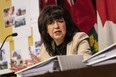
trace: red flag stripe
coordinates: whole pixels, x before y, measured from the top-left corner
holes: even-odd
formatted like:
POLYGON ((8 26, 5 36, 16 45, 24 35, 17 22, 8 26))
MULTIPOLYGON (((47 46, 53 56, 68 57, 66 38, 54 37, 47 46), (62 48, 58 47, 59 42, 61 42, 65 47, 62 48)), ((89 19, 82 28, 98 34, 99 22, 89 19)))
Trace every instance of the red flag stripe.
POLYGON ((106 21, 107 20, 111 21, 115 23, 116 23, 116 0, 96 0, 96 4, 98 12, 102 22, 103 25, 103 27, 106 21))

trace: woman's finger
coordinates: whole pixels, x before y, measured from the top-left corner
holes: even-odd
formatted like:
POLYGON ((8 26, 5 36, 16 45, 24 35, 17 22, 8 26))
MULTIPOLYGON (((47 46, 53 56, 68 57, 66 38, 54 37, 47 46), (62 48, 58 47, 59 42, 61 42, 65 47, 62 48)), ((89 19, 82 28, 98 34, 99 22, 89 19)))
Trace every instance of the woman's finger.
POLYGON ((25 60, 25 64, 30 65, 31 64, 35 64, 35 61, 33 60, 25 60))
POLYGON ((39 59, 36 55, 31 53, 30 55, 34 58, 34 60, 38 61, 39 63, 41 61, 40 58, 39 59))
POLYGON ((17 68, 17 65, 12 63, 10 63, 11 67, 17 68))

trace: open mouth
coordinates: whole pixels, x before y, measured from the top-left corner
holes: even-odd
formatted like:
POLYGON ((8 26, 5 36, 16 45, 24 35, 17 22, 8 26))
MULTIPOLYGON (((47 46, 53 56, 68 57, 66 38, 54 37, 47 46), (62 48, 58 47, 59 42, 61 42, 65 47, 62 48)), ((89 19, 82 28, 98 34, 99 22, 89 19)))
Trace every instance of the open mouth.
POLYGON ((56 31, 53 33, 57 34, 61 33, 61 31, 56 31))

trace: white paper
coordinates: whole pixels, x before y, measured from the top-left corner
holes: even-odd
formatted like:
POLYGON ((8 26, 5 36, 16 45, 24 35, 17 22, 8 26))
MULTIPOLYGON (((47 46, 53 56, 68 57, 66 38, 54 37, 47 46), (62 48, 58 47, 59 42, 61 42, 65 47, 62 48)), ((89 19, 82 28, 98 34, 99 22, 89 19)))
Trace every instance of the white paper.
POLYGON ((63 71, 73 69, 83 68, 86 67, 84 63, 81 61, 83 60, 82 55, 71 55, 73 56, 69 55, 71 56, 61 55, 63 56, 56 56, 49 58, 49 59, 39 63, 26 68, 16 72, 17 76, 22 76, 26 75, 26 77, 29 77, 31 74, 36 75, 34 74, 39 75, 44 74, 48 72, 61 71, 63 71), (39 74, 36 73, 37 71, 38 73, 39 74))
POLYGON ((28 47, 28 38, 24 38, 20 39, 14 40, 15 48, 14 52, 15 50, 19 50, 21 55, 22 59, 29 59, 30 57, 29 52, 30 54, 28 47))
POLYGON ((10 69, 9 71, 10 65, 9 66, 10 60, 10 53, 9 42, 5 42, 2 48, 3 50, 4 48, 5 53, 4 51, 4 56, 3 60, 0 61, 0 63, 5 62, 7 62, 7 66, 8 64, 7 68, 3 69, 0 70, 0 75, 3 74, 10 73, 11 71, 10 69))

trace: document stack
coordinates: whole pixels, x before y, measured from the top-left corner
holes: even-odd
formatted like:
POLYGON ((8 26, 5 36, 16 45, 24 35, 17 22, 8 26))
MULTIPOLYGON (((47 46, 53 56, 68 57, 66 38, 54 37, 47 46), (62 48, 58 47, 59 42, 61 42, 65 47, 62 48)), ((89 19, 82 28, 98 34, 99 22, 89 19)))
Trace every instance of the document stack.
POLYGON ((86 67, 85 63, 82 62, 83 58, 81 55, 71 55, 69 56, 63 55, 59 56, 57 56, 51 57, 51 58, 47 60, 34 65, 26 68, 16 72, 14 73, 17 74, 17 77, 29 77, 43 74, 47 73, 51 73, 57 71, 61 71, 73 69, 82 68, 86 67))
POLYGON ((83 61, 85 64, 86 62, 86 65, 94 66, 103 65, 116 63, 116 43, 113 44, 104 49, 93 55, 88 59, 83 61))

